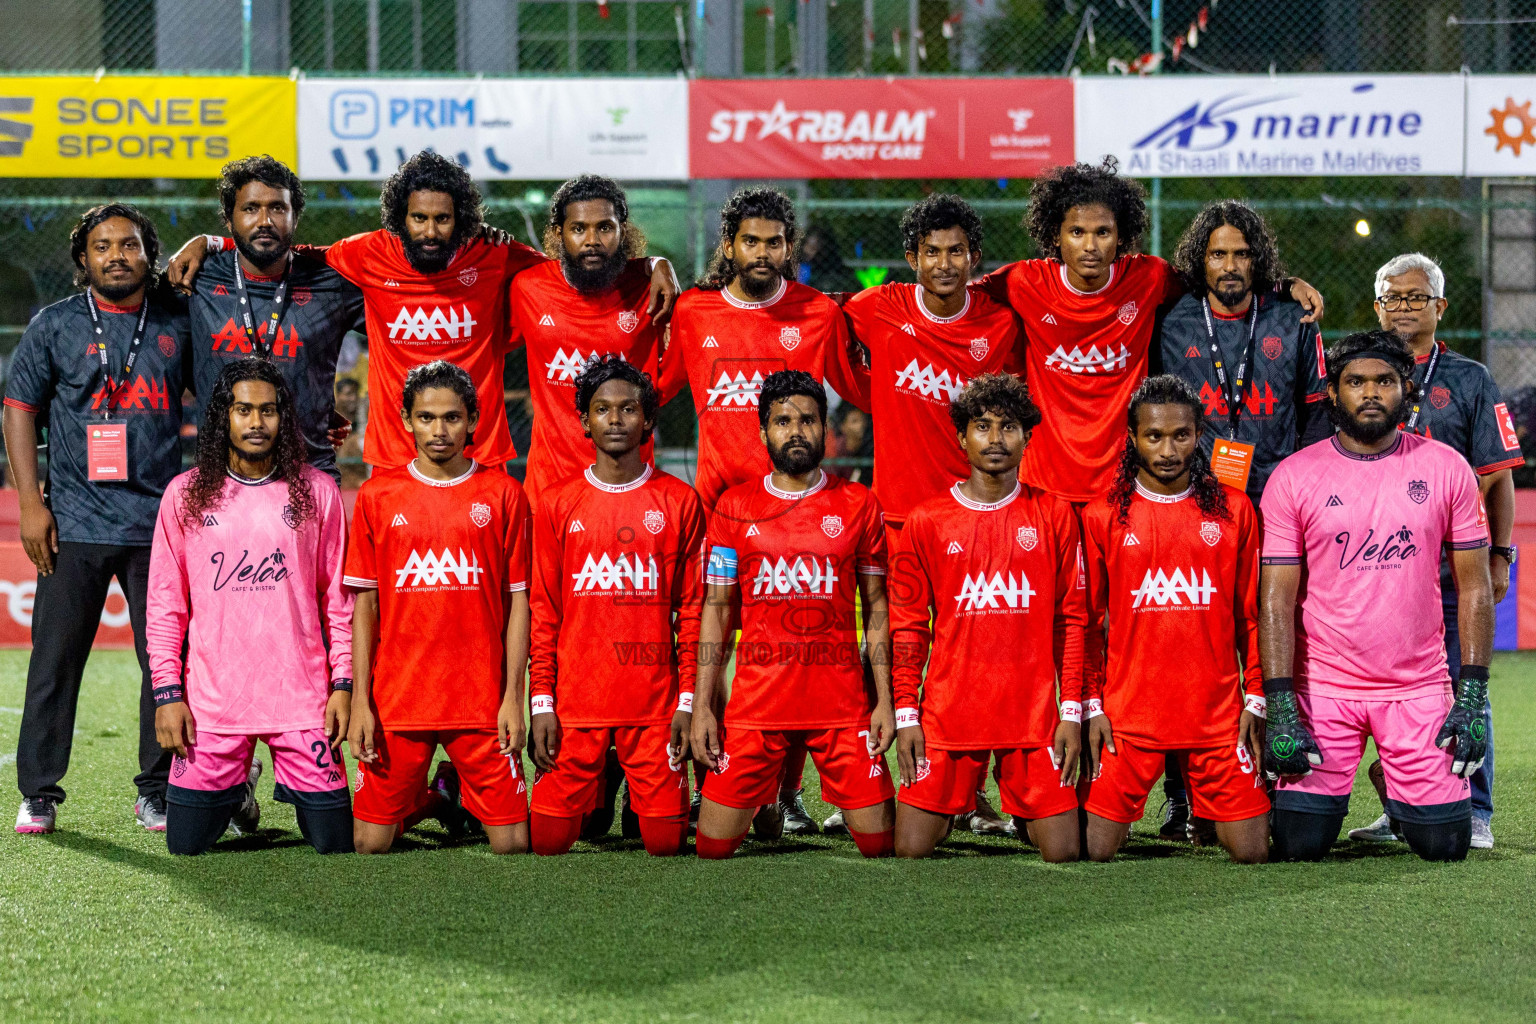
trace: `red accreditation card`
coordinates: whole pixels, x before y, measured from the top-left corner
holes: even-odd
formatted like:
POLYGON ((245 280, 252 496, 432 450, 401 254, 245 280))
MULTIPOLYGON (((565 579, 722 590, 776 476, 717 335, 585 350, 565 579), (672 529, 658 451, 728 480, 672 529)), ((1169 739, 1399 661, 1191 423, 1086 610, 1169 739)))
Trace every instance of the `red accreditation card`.
POLYGON ((87 426, 88 481, 126 481, 128 477, 128 459, 127 426, 124 422, 110 423, 92 423, 87 426))
POLYGON ((1214 474, 1220 481, 1241 491, 1246 491, 1247 484, 1252 466, 1255 447, 1251 444, 1234 440, 1217 440, 1214 445, 1211 462, 1211 467, 1214 474))

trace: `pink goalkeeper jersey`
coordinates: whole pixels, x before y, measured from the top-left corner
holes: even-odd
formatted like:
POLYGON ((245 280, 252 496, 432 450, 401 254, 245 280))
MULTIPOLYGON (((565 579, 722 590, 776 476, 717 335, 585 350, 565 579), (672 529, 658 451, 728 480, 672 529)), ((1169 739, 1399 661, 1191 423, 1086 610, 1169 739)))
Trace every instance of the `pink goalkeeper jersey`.
POLYGON ((199 731, 230 734, 263 734, 322 727, 330 679, 351 677, 351 618, 354 598, 342 585, 345 513, 339 488, 329 475, 305 466, 317 514, 294 530, 288 485, 279 479, 257 484, 226 477, 220 506, 205 513, 198 527, 183 521, 183 495, 193 473, 183 473, 170 482, 161 503, 153 540, 147 606, 147 643, 154 688, 181 687, 199 731))
POLYGON ((1303 564, 1294 674, 1296 687, 1318 695, 1348 699, 1398 700, 1444 691, 1449 683, 1439 582, 1442 545, 1465 550, 1487 545, 1487 523, 1474 474, 1462 455, 1440 442, 1402 432, 1393 447, 1373 457, 1348 453, 1335 437, 1307 447, 1280 462, 1261 497, 1264 564, 1303 564))

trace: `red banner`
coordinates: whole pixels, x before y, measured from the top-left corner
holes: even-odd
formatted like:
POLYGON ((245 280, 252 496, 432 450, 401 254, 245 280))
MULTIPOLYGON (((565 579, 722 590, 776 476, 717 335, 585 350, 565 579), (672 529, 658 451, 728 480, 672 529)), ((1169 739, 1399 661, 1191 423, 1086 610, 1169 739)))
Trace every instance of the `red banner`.
POLYGON ((695 79, 690 88, 690 164, 693 178, 997 178, 1034 176, 1048 166, 1073 162, 1073 87, 1070 79, 886 79, 787 79, 737 80, 695 79))
MULTIPOLYGON (((37 586, 37 573, 19 542, 0 542, 0 648, 31 647, 32 610, 37 586)), ((94 643, 94 648, 133 648, 133 636, 126 599, 118 582, 113 580, 94 643)))

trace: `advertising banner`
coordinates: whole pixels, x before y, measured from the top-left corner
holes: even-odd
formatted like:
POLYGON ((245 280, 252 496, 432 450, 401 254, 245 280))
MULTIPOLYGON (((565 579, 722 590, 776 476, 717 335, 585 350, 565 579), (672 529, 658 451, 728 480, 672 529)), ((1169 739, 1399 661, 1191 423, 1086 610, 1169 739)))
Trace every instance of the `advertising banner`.
POLYGON ((230 158, 264 152, 291 164, 296 156, 294 120, 295 84, 286 77, 60 76, 56 77, 12 77, 0 79, 0 177, 213 178, 230 158))
POLYGON ((1076 79, 1076 158, 1093 163, 1113 154, 1124 173, 1145 177, 1461 175, 1464 125, 1464 80, 1458 75, 1369 75, 1219 76, 1192 75, 1076 79))
POLYGON ((856 79, 694 80, 690 92, 690 138, 694 178, 996 178, 1033 176, 1045 167, 1073 160, 1072 82, 1068 79, 856 79))
POLYGON ((1536 175, 1536 116, 1531 112, 1536 96, 1536 76, 1474 76, 1467 79, 1466 120, 1466 177, 1536 175))
POLYGON ((414 153, 427 148, 454 158, 478 179, 559 179, 590 172, 631 180, 687 180, 687 82, 677 78, 639 79, 339 79, 305 78, 298 84, 299 175, 324 179, 375 180, 385 178, 414 153))
MULTIPOLYGON (((32 610, 37 587, 37 572, 19 541, 0 541, 0 647, 31 647, 32 610)), ((96 648, 133 648, 133 637, 126 597, 115 579, 110 587, 106 604, 94 642, 96 648)))

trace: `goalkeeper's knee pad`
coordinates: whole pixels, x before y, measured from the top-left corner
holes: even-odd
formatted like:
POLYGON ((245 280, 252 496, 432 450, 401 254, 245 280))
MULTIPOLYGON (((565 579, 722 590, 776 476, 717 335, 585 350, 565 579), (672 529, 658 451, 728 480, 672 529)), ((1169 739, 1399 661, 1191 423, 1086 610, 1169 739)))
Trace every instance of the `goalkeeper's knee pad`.
POLYGON ((1271 861, 1317 861, 1324 857, 1338 837, 1345 817, 1344 813, 1316 813, 1295 811, 1276 808, 1273 813, 1271 861))
POLYGON ((1397 821, 1398 828, 1414 853, 1426 861, 1460 861, 1466 858, 1470 843, 1471 821, 1470 816, 1455 822, 1434 824, 1426 824, 1397 821))

